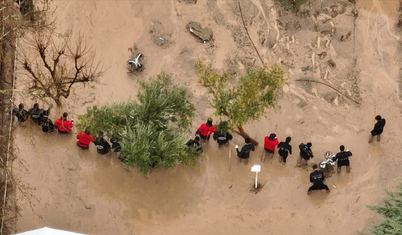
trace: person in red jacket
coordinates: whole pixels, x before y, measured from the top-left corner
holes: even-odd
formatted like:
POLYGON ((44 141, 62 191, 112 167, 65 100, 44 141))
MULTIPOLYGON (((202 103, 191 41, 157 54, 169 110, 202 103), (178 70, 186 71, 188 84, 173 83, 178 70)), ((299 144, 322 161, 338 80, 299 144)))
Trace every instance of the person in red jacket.
POLYGON ((264 149, 263 153, 261 157, 261 161, 264 162, 265 162, 265 156, 268 155, 268 158, 273 158, 274 153, 275 149, 275 145, 276 147, 279 143, 278 141, 275 133, 271 133, 269 137, 267 136, 265 136, 264 141, 264 149))
POLYGON ((58 128, 58 132, 61 134, 66 134, 70 133, 74 123, 74 121, 72 118, 71 121, 67 120, 68 113, 64 112, 62 117, 61 117, 55 121, 54 125, 58 128))
POLYGON ((88 149, 91 142, 94 142, 95 138, 96 137, 92 136, 88 130, 84 130, 86 131, 81 131, 81 132, 77 134, 77 140, 78 138, 77 145, 84 150, 88 149))
POLYGON ((211 134, 215 133, 217 129, 217 127, 213 125, 212 124, 212 118, 208 118, 207 122, 202 124, 201 125, 196 132, 196 134, 199 134, 202 140, 205 141, 210 139, 211 134))

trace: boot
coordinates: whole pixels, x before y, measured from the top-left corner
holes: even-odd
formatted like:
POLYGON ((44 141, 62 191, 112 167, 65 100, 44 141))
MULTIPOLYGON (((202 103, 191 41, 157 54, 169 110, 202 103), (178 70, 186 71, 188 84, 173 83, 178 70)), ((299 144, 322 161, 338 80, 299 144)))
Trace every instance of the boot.
POLYGON ((350 173, 350 166, 346 166, 346 172, 349 173, 350 173))
POLYGON ((373 135, 370 134, 370 136, 368 142, 369 143, 371 143, 373 140, 373 135))
POLYGON ((377 141, 379 142, 381 138, 381 134, 377 135, 377 141))
POLYGON ((302 158, 300 156, 297 160, 297 164, 296 165, 297 167, 301 167, 302 158))
POLYGON ((264 149, 261 156, 261 162, 265 162, 266 152, 264 149))
POLYGON ((302 167, 306 167, 307 165, 307 160, 306 159, 302 159, 301 164, 302 167))
POLYGON ((337 167, 337 173, 341 173, 341 167, 337 167))

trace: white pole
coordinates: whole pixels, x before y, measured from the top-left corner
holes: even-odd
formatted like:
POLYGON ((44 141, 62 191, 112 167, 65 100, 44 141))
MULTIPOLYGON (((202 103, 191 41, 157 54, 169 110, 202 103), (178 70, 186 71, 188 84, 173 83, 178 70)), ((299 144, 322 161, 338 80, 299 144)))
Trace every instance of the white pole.
POLYGON ((256 172, 255 184, 255 188, 257 188, 257 184, 258 172, 256 172))

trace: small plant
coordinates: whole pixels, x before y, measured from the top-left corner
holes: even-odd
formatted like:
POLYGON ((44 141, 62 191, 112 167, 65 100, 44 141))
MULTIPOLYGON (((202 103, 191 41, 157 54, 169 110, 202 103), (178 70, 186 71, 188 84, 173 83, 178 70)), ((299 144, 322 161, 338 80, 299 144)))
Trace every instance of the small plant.
POLYGON ((296 13, 300 12, 300 9, 301 5, 305 4, 307 0, 279 0, 280 7, 284 9, 286 11, 291 11, 296 13))
POLYGON ((402 234, 402 216, 401 218, 402 212, 402 184, 401 182, 396 192, 390 192, 386 190, 387 195, 384 200, 384 206, 378 205, 372 205, 366 206, 370 209, 374 211, 383 216, 380 223, 374 225, 367 229, 374 235, 385 235, 383 234, 392 235, 398 235, 402 234))

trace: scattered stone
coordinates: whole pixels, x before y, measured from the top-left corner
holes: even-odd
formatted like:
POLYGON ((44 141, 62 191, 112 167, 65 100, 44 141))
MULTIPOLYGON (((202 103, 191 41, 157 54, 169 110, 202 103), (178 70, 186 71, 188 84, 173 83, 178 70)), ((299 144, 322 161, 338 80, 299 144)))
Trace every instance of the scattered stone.
POLYGON ((212 37, 213 33, 211 29, 207 27, 202 27, 202 25, 201 24, 197 22, 191 21, 186 26, 187 30, 189 30, 191 34, 192 34, 202 42, 205 43, 210 40, 212 39, 212 37))
POLYGON ((326 52, 322 52, 322 53, 317 54, 320 60, 324 59, 327 55, 327 53, 326 52))
POLYGON ((336 68, 336 64, 332 59, 327 62, 330 67, 332 68, 336 68))
POLYGON ((311 67, 309 66, 305 66, 307 67, 302 67, 301 70, 304 71, 311 71, 311 67))
POLYGON ((188 4, 196 4, 197 2, 197 0, 179 0, 179 2, 184 2, 188 4))
POLYGON ((351 32, 349 32, 345 35, 341 35, 339 39, 340 42, 342 42, 350 40, 351 32))

